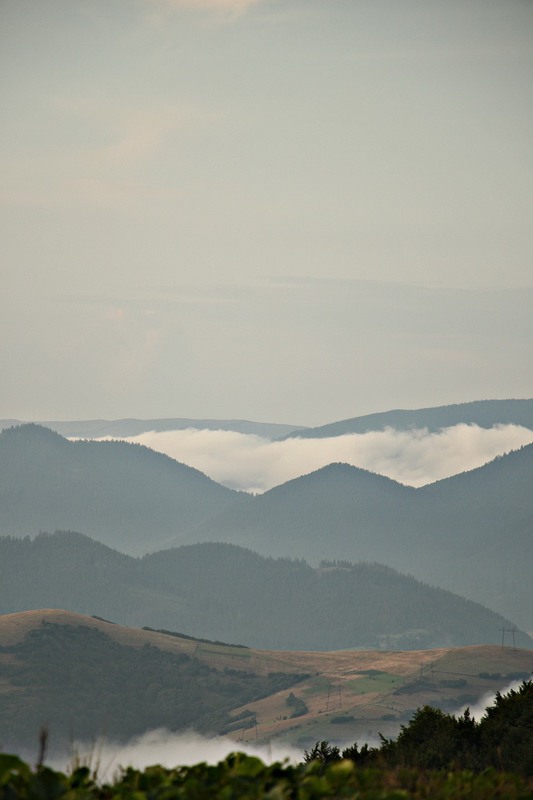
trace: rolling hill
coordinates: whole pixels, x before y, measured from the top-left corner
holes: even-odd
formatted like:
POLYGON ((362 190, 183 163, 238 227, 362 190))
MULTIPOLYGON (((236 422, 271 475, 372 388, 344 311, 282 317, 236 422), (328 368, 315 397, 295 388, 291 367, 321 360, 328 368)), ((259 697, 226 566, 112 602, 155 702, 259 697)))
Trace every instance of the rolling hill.
MULTIPOLYGON (((77 533, 58 533, 38 536, 35 540, 0 538, 0 614, 44 607, 65 608, 135 626, 175 630, 209 639, 221 639, 259 648, 295 650, 327 650, 358 647, 405 649, 499 643, 502 628, 512 629, 512 623, 490 610, 451 593, 428 586, 379 564, 325 563, 317 569, 300 560, 266 558, 235 545, 204 543, 163 551, 137 559, 124 555, 77 533)), ((518 630, 515 635, 518 646, 533 647, 533 641, 518 630)))
POLYGON ((122 442, 69 441, 46 427, 30 424, 4 430, 0 435, 0 533, 15 536, 37 533, 41 530, 79 529, 112 546, 124 548, 130 553, 145 552, 157 549, 163 541, 174 535, 185 535, 197 525, 220 513, 228 504, 247 500, 243 495, 221 486, 200 472, 147 448, 122 442))
POLYGON ((275 488, 239 508, 228 508, 217 519, 195 530, 196 540, 216 540, 233 542, 271 556, 304 557, 315 565, 323 559, 346 559, 352 561, 376 561, 411 574, 422 580, 444 587, 497 610, 530 630, 533 618, 533 596, 530 577, 533 572, 533 550, 531 546, 533 510, 533 445, 528 445, 477 469, 415 489, 346 464, 333 464, 275 488))
POLYGON ((397 733, 400 723, 408 719, 418 706, 427 703, 449 710, 474 702, 486 691, 500 689, 513 680, 528 678, 533 667, 533 652, 499 647, 476 647, 405 652, 348 651, 331 653, 258 651, 130 628, 58 610, 39 610, 0 617, 0 662, 3 677, 0 687, 1 748, 34 756, 40 727, 47 723, 52 750, 65 748, 75 739, 93 740, 102 736, 120 741, 150 729, 165 727, 172 731, 190 729, 233 736, 238 741, 249 738, 260 742, 280 737, 304 748, 318 739, 347 742, 397 733))

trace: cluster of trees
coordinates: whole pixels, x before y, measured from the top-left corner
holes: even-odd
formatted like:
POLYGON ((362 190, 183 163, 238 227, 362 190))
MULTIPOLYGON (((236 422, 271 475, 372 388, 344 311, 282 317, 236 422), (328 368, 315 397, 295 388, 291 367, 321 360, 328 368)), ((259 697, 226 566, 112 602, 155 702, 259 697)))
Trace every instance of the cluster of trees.
POLYGON ((533 776, 533 681, 523 682, 519 690, 512 690, 504 695, 497 693, 494 705, 489 708, 479 723, 473 719, 468 710, 461 716, 455 717, 438 709, 426 706, 416 712, 408 725, 403 726, 396 740, 383 739, 380 747, 369 747, 365 744, 360 749, 356 744, 343 750, 325 740, 317 742, 313 748, 304 755, 304 762, 318 761, 324 764, 331 764, 346 758, 361 767, 410 767, 433 770, 470 770, 478 772, 490 768, 533 776))

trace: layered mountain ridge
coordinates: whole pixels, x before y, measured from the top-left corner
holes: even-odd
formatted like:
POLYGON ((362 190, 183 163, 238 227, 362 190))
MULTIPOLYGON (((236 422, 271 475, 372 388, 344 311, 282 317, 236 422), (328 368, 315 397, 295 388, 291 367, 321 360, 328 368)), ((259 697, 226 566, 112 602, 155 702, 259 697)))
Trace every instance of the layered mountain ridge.
POLYGON ((482 603, 531 631, 533 611, 530 577, 533 570, 531 542, 533 510, 532 494, 533 445, 528 445, 479 468, 415 489, 346 464, 333 464, 253 497, 222 487, 199 472, 144 447, 118 442, 69 441, 37 425, 25 425, 0 433, 0 534, 6 536, 34 536, 41 530, 76 530, 129 554, 139 555, 185 544, 219 541, 247 547, 265 556, 302 558, 316 567, 322 559, 378 562, 482 603))

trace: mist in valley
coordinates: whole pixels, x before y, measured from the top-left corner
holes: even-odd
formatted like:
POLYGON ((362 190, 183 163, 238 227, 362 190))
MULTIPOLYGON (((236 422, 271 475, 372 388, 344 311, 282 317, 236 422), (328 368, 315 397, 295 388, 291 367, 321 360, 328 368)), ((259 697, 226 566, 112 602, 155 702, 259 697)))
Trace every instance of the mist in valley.
POLYGON ((125 439, 149 447, 203 472, 216 481, 230 488, 253 493, 261 493, 277 485, 335 462, 347 463, 388 477, 406 485, 418 487, 480 466, 496 457, 533 441, 533 431, 520 425, 500 424, 488 429, 475 425, 460 424, 436 432, 420 429, 400 431, 391 428, 360 434, 355 433, 325 438, 305 438, 305 432, 301 436, 278 441, 259 436, 230 431, 191 428, 171 431, 150 431, 125 439))

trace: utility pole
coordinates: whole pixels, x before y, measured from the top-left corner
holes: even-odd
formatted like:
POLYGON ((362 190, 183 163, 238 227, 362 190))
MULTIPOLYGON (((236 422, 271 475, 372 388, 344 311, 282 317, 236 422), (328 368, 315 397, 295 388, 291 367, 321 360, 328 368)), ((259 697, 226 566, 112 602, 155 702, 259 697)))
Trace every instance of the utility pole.
POLYGON ((500 629, 502 633, 502 640, 501 649, 504 650, 505 634, 509 633, 512 635, 513 649, 516 653, 516 641, 515 639, 516 629, 513 625, 513 628, 507 628, 503 627, 500 629))

